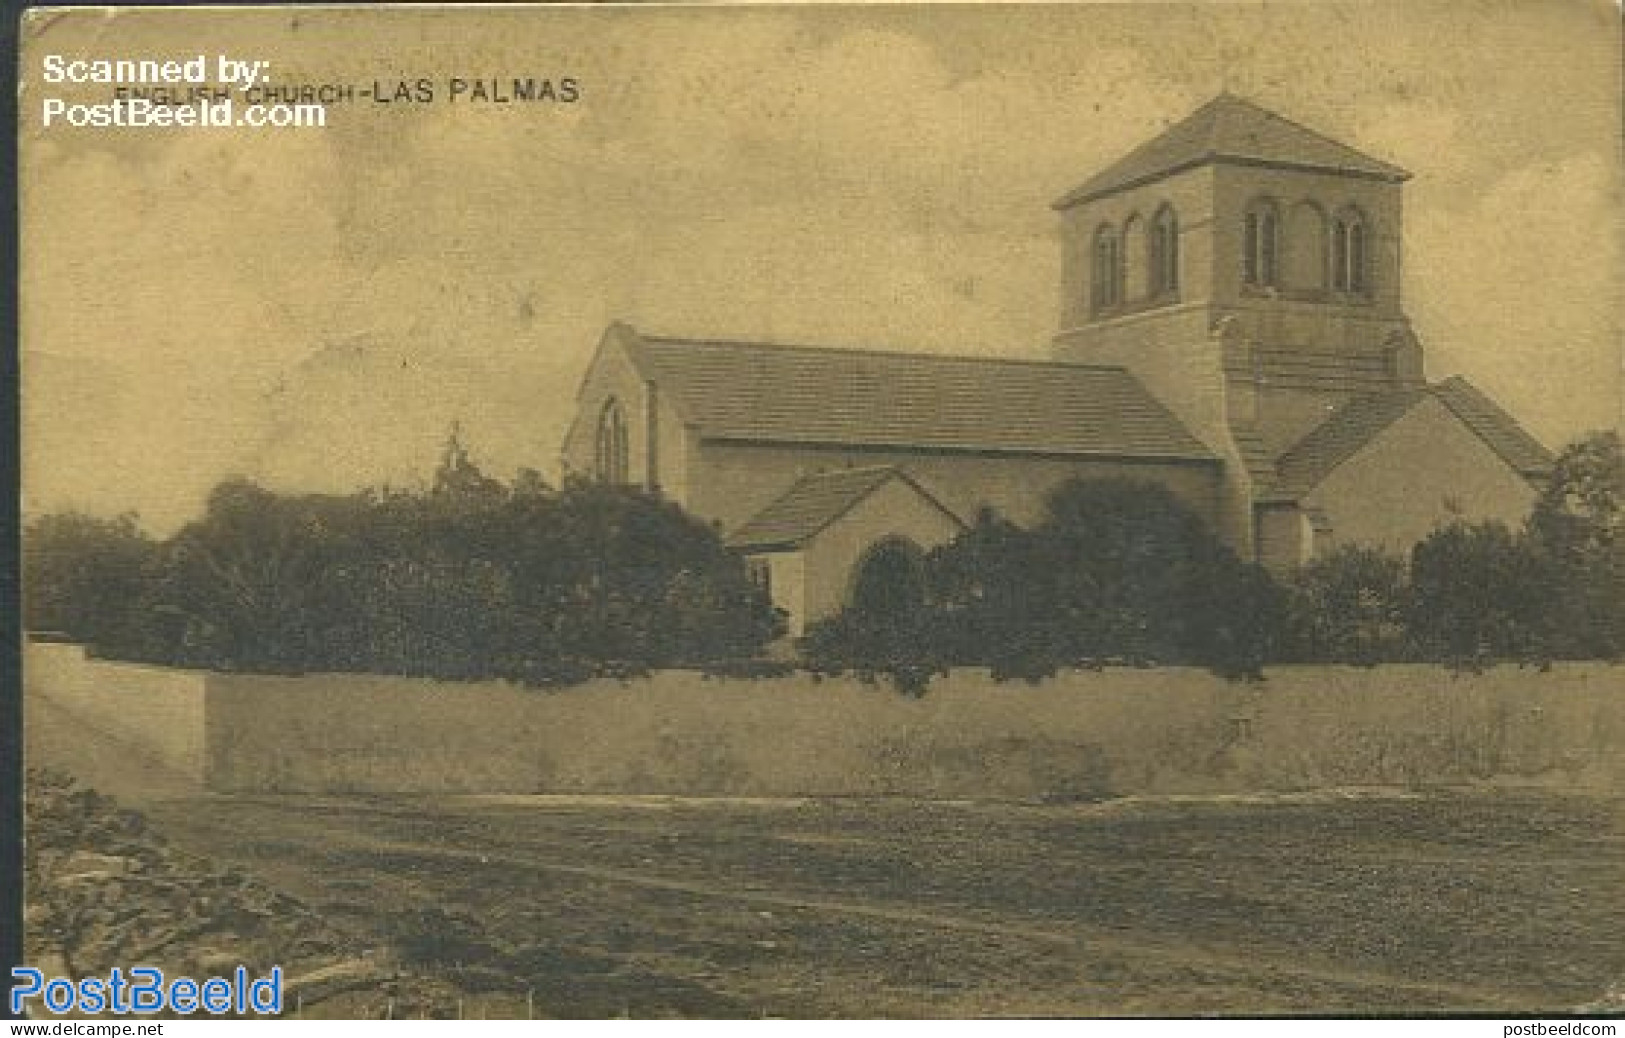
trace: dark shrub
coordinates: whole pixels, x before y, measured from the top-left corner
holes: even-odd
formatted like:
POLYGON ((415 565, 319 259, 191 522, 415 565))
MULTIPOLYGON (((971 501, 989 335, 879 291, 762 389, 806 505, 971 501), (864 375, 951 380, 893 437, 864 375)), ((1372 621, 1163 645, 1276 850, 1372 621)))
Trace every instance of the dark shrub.
POLYGON ((890 611, 856 602, 841 614, 809 630, 802 651, 820 668, 889 675, 917 694, 933 674, 950 665, 985 665, 999 678, 1041 679, 1062 667, 1117 663, 1202 665, 1229 676, 1257 676, 1273 650, 1282 613, 1279 591, 1261 568, 1240 562, 1174 494, 1159 486, 1120 480, 1077 481, 1061 485, 1050 496, 1044 521, 1027 531, 985 512, 967 532, 931 554, 925 564, 925 604, 919 608, 890 611))
POLYGON ((1407 625, 1423 657, 1455 666, 1476 667, 1503 660, 1543 663, 1552 658, 1554 604, 1561 591, 1554 585, 1550 568, 1531 541, 1495 521, 1477 524, 1457 523, 1435 531, 1413 548, 1407 625))
POLYGON ((139 529, 133 514, 103 520, 74 513, 47 515, 31 521, 24 531, 21 555, 21 591, 24 625, 29 630, 62 634, 72 640, 100 645, 125 645, 135 638, 138 608, 158 574, 159 546, 139 529))
POLYGON ((1529 534, 1550 565, 1553 584, 1562 591, 1553 603, 1553 650, 1563 657, 1617 659, 1625 654, 1625 455, 1618 432, 1595 433, 1569 445, 1556 459, 1552 476, 1536 503, 1527 526, 1529 534))
POLYGON ((281 673, 317 670, 369 671, 453 679, 506 678, 539 685, 575 681, 596 674, 630 675, 655 667, 752 657, 782 631, 782 619, 713 529, 657 496, 628 488, 579 483, 553 492, 531 473, 509 488, 480 474, 453 436, 430 492, 339 495, 281 495, 241 480, 226 481, 211 494, 204 515, 159 546, 142 537, 129 519, 108 523, 71 516, 39 521, 29 535, 34 598, 28 622, 92 642, 105 654, 177 665, 281 673))
POLYGON ((1407 587, 1405 561, 1377 549, 1348 544, 1296 571, 1287 587, 1288 617, 1283 655, 1298 662, 1327 662, 1368 666, 1407 658, 1405 618, 1407 587))

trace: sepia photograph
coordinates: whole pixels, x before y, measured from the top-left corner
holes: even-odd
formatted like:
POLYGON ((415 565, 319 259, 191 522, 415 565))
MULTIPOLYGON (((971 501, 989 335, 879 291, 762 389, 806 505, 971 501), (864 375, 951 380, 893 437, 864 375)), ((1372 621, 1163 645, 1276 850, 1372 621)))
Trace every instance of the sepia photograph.
POLYGON ((584 4, 30 8, 20 16, 17 105, 22 783, 22 962, 10 971, 7 1016, 37 1020, 762 1020, 1486 1018, 1504 1034, 1609 1036, 1625 1008, 1625 341, 1621 13, 1604 0, 1284 0, 1280 2, 584 4))

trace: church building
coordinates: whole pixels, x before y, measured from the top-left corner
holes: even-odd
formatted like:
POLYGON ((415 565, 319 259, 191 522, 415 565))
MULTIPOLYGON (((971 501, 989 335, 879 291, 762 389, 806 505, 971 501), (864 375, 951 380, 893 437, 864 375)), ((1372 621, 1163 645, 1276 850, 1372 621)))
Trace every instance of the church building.
POLYGON ((984 507, 1022 524, 1038 518, 1048 491, 1069 478, 1124 477, 1163 484, 1205 519, 1239 553, 1281 574, 1341 543, 1364 543, 1402 551, 1453 517, 1521 522, 1551 464, 1550 453, 1489 398, 1460 377, 1427 382, 1422 349, 1401 306, 1402 186, 1409 173, 1226 93, 1056 200, 1063 246, 1061 325, 1047 360, 1014 360, 659 336, 618 323, 608 328, 581 384, 563 451, 564 471, 658 491, 717 526, 789 615, 792 634, 846 604, 868 567, 903 565, 959 534, 984 507))

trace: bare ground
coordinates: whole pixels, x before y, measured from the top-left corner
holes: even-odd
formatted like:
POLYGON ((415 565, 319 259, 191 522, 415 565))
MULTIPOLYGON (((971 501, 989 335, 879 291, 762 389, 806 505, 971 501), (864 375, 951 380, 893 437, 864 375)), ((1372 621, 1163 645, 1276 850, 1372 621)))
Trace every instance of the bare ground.
MULTIPOLYGON (((155 825, 179 845, 247 870, 346 925, 389 941, 413 967, 447 978, 461 993, 464 1016, 1025 1016, 1568 1011, 1603 1004, 1625 965, 1625 799, 1502 790, 1244 797, 1067 804, 546 797, 422 798, 204 797, 147 804, 155 825)), ((382 997, 354 991, 307 1009, 308 1015, 382 1015, 382 997)))

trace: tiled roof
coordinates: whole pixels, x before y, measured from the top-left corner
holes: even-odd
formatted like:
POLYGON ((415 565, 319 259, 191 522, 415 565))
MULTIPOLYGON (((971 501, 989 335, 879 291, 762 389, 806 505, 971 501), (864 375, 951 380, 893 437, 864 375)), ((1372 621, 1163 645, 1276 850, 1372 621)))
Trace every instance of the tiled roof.
POLYGON ((683 418, 709 439, 847 446, 918 448, 939 450, 1212 461, 1215 456, 1125 369, 1074 364, 641 336, 631 346, 636 364, 672 400, 683 418))
POLYGON ((1275 489, 1277 476, 1275 456, 1257 432, 1252 428, 1239 427, 1232 429, 1232 438, 1251 482, 1255 496, 1266 496, 1275 489))
POLYGON ((1310 491, 1335 469, 1362 449, 1427 395, 1425 390, 1417 389, 1355 397, 1336 410, 1330 417, 1285 453, 1277 462, 1278 479, 1274 496, 1294 500, 1310 491))
POLYGON ((727 537, 729 547, 758 549, 791 547, 805 542, 847 513, 865 498, 892 479, 900 479, 958 523, 957 518, 898 468, 887 466, 831 470, 803 476, 782 495, 727 537))
POLYGON ((1457 375, 1434 386, 1354 397, 1283 455, 1277 462, 1278 482, 1269 497, 1273 500, 1296 500, 1317 486, 1322 480, 1425 398, 1435 397, 1511 467, 1526 479, 1538 479, 1550 473, 1552 458, 1549 452, 1493 401, 1457 375))
POLYGON ((1542 478, 1551 474, 1554 461, 1552 454, 1492 400, 1459 376, 1454 376, 1432 388, 1435 395, 1512 467, 1527 478, 1542 478))
POLYGON ((1227 92, 1213 99, 1167 131, 1141 145, 1054 203, 1060 209, 1179 170, 1222 160, 1333 171, 1396 181, 1409 177, 1405 170, 1367 155, 1227 92))

